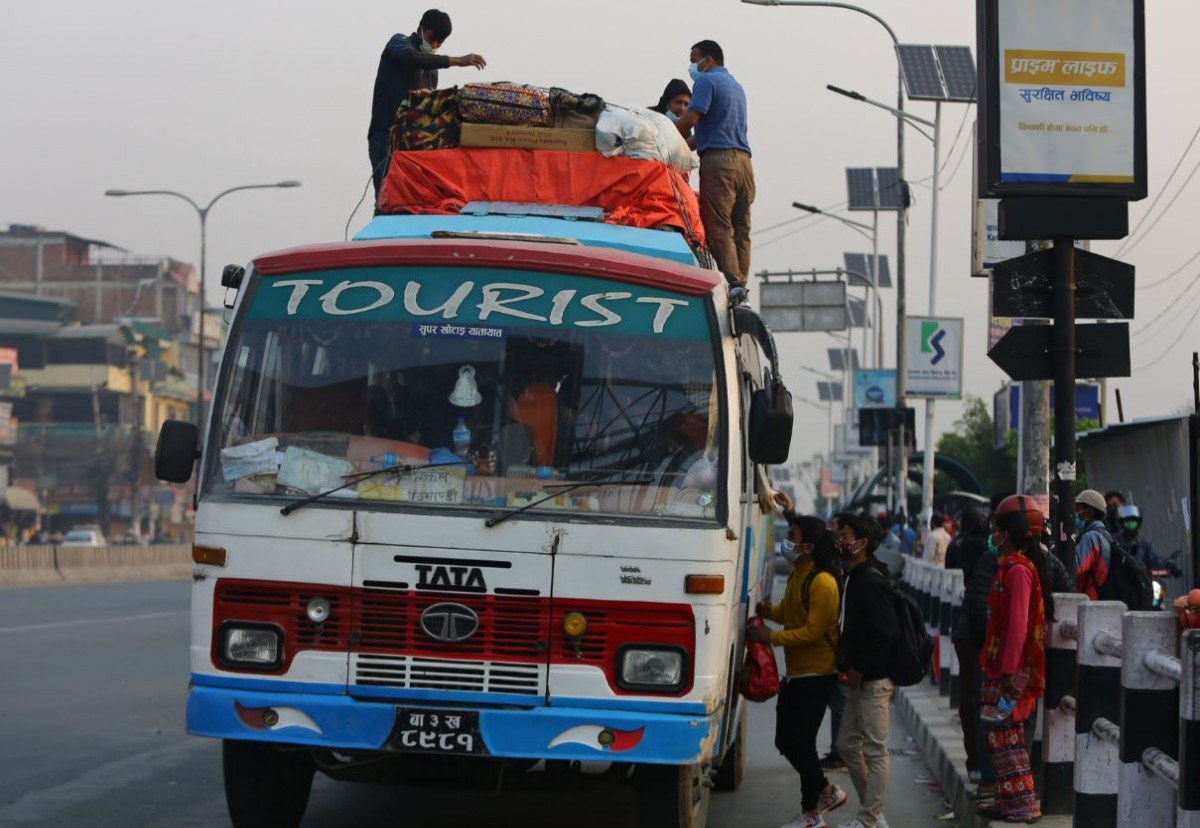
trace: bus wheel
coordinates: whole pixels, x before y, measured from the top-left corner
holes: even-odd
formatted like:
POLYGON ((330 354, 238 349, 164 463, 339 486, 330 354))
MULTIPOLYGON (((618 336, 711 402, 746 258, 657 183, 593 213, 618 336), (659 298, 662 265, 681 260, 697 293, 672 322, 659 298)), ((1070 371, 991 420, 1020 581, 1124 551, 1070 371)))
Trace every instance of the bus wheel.
POLYGON ((744 776, 747 738, 747 717, 744 704, 734 740, 728 747, 714 778, 714 787, 716 791, 729 792, 736 791, 740 785, 744 776))
POLYGON ((294 828, 300 824, 310 796, 315 766, 308 751, 282 751, 267 743, 225 740, 223 744, 223 771, 226 800, 233 828, 294 828))
POLYGON ((703 828, 706 822, 710 789, 706 784, 698 763, 684 766, 638 765, 634 773, 635 797, 635 828, 703 828))

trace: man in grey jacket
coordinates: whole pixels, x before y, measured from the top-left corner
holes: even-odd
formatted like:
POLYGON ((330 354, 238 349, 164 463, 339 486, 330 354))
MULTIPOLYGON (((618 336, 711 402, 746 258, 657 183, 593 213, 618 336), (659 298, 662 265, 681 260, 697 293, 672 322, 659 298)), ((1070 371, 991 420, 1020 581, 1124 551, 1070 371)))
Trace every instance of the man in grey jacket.
POLYGON ((436 9, 425 11, 416 32, 409 35, 396 34, 391 38, 381 54, 374 87, 371 117, 368 132, 368 146, 376 199, 386 173, 389 157, 389 131, 397 110, 413 90, 438 88, 438 69, 456 66, 473 66, 482 70, 486 65, 484 58, 476 53, 455 57, 437 54, 452 30, 449 14, 436 9))

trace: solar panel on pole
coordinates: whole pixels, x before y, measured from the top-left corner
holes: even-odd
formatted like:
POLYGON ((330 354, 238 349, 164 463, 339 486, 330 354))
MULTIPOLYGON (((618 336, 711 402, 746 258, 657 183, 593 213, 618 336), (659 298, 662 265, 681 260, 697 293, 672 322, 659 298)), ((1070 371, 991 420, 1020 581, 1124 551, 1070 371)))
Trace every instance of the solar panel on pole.
POLYGON ((861 286, 870 284, 870 272, 867 266, 867 254, 845 252, 843 256, 847 275, 847 283, 851 286, 861 286))
POLYGON ((840 371, 849 370, 854 371, 859 369, 859 362, 857 349, 853 348, 829 348, 827 350, 832 371, 840 371), (847 354, 849 357, 849 367, 847 367, 847 354))
POLYGON ((976 65, 969 46, 935 46, 934 49, 947 91, 947 100, 955 102, 970 102, 975 100, 977 93, 976 65))
POLYGON ((818 393, 818 398, 820 402, 842 402, 842 387, 840 382, 826 381, 817 381, 818 393))
POLYGON ((902 75, 909 98, 913 100, 946 101, 947 95, 937 64, 933 47, 929 45, 900 44, 896 48, 901 66, 902 75))
POLYGON ((875 181, 875 170, 871 168, 846 168, 846 174, 849 197, 849 211, 873 211, 878 209, 878 205, 875 181))
MULTIPOLYGON (((878 287, 888 289, 892 287, 892 282, 888 262, 888 258, 885 254, 878 256, 878 287)), ((872 259, 871 255, 866 256, 868 266, 870 266, 872 259)))
POLYGON ((850 297, 847 301, 847 309, 850 327, 861 328, 865 326, 865 302, 861 299, 850 297))
POLYGON ((878 209, 883 210, 899 211, 901 209, 902 193, 897 167, 888 167, 886 168, 875 168, 877 181, 878 209))

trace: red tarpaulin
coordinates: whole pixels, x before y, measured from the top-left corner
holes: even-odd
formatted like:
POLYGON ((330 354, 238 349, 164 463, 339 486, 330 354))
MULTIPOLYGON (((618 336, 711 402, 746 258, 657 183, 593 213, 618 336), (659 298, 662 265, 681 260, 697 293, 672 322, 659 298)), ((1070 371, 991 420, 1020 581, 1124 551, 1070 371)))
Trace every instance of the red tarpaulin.
POLYGON ((682 175, 661 162, 620 157, 606 158, 598 153, 490 148, 393 152, 389 170, 378 197, 378 211, 383 214, 456 214, 470 201, 510 202, 601 207, 608 223, 647 228, 675 227, 702 245, 704 238, 696 195, 682 175))

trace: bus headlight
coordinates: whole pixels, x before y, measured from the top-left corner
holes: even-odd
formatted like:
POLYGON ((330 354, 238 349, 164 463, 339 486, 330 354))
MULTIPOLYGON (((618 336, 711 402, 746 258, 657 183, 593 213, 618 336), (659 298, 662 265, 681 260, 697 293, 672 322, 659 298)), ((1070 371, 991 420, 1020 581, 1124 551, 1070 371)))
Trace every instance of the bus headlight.
POLYGON ((234 622, 226 622, 220 629, 219 636, 218 657, 222 665, 236 668, 275 669, 281 666, 283 653, 282 640, 282 631, 277 627, 270 625, 234 622))
POLYGON ((686 685, 686 659, 682 650, 673 648, 669 649, 646 647, 632 645, 622 649, 619 658, 619 678, 618 685, 624 689, 634 690, 675 691, 681 690, 686 685))

